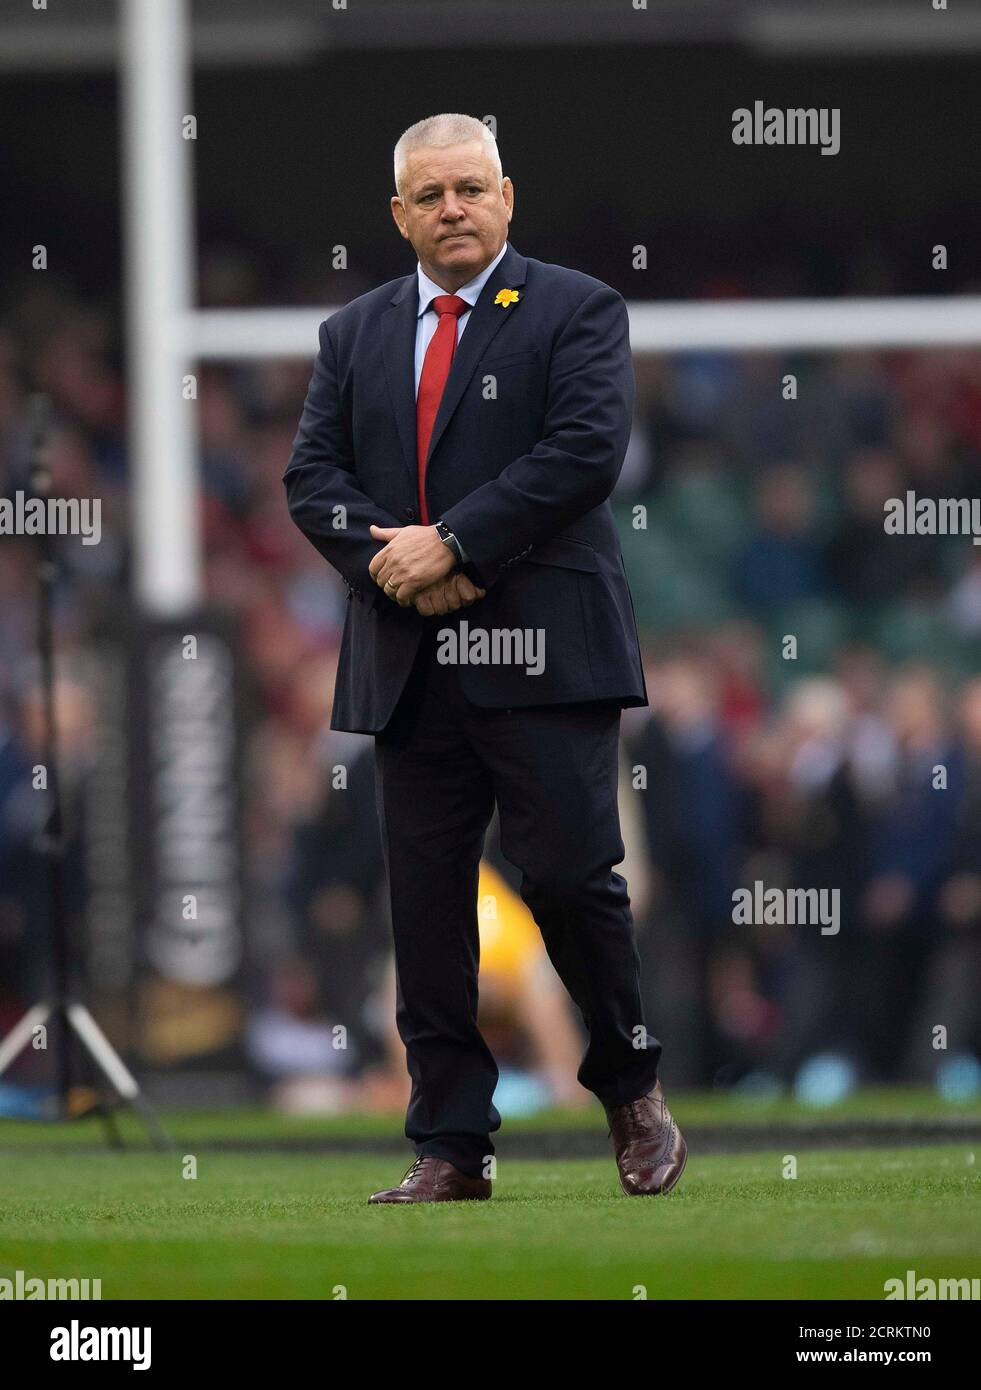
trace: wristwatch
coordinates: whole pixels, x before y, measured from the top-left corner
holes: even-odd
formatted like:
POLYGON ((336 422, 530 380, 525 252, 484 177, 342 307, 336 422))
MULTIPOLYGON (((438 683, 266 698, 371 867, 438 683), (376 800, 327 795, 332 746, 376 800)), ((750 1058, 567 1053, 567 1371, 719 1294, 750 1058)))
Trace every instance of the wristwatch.
POLYGON ((442 521, 436 521, 435 528, 442 542, 448 546, 454 555, 459 564, 466 563, 466 554, 457 538, 442 521))

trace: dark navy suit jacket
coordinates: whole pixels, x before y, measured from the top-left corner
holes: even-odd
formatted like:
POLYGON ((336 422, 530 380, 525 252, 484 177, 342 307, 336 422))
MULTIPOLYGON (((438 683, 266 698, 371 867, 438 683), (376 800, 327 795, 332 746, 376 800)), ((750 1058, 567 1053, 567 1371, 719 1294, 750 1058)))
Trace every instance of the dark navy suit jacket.
POLYGON ((418 299, 416 273, 361 296, 320 325, 320 347, 284 481, 291 515, 302 531, 347 582, 348 600, 331 727, 362 732, 381 731, 395 708, 427 625, 540 630, 544 635, 544 671, 533 676, 521 665, 460 665, 464 695, 479 707, 502 708, 602 700, 635 707, 647 702, 634 614, 609 498, 622 465, 631 427, 634 387, 626 305, 614 290, 584 273, 522 257, 511 245, 480 292, 456 351, 432 434, 426 472, 427 510, 456 533, 469 558, 465 570, 487 593, 485 598, 451 616, 427 619, 385 597, 368 574, 368 564, 381 547, 367 528, 418 524, 414 365, 418 299), (507 307, 495 301, 501 289, 515 289, 519 297, 507 307))

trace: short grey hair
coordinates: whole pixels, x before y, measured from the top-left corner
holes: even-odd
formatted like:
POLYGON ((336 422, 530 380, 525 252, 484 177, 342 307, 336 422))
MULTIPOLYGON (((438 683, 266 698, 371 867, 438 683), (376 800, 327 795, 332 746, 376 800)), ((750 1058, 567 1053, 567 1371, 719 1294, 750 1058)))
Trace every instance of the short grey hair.
POLYGON ((443 113, 426 118, 414 124, 404 131, 395 145, 394 154, 394 174, 396 189, 400 196, 408 154, 422 148, 440 148, 476 141, 480 141, 496 170, 499 181, 504 176, 496 139, 488 125, 474 117, 459 113, 443 113))

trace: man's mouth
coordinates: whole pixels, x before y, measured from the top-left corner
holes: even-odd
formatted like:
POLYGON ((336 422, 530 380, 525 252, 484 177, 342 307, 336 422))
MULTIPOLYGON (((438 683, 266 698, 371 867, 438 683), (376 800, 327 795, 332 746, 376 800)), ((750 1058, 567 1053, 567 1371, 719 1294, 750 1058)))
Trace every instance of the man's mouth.
POLYGON ((470 233, 461 233, 457 234, 449 234, 440 239, 445 241, 469 238, 475 234, 470 233))

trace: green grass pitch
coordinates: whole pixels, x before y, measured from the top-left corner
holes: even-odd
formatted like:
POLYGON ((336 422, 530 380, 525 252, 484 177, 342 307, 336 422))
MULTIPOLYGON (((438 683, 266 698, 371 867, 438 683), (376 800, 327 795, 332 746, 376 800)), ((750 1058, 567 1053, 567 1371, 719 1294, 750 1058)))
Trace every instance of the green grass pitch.
MULTIPOLYGON (((554 1162, 502 1159, 491 1202, 398 1208, 366 1206, 368 1192, 396 1181, 406 1163, 391 1155, 200 1151, 196 1179, 182 1177, 184 1155, 195 1151, 189 1124, 175 1154, 94 1151, 99 1131, 89 1129, 82 1149, 67 1131, 0 1124, 0 1276, 101 1278, 103 1298, 221 1299, 493 1299, 774 1298, 882 1300, 884 1281, 913 1268, 921 1278, 981 1276, 981 1156, 965 1141, 927 1147, 797 1151, 797 1179, 783 1177, 784 1149, 732 1156, 691 1154, 683 1181, 667 1198, 629 1199, 618 1192, 612 1158, 554 1162)), ((266 1135, 302 1132, 308 1124, 266 1120, 266 1135)))

